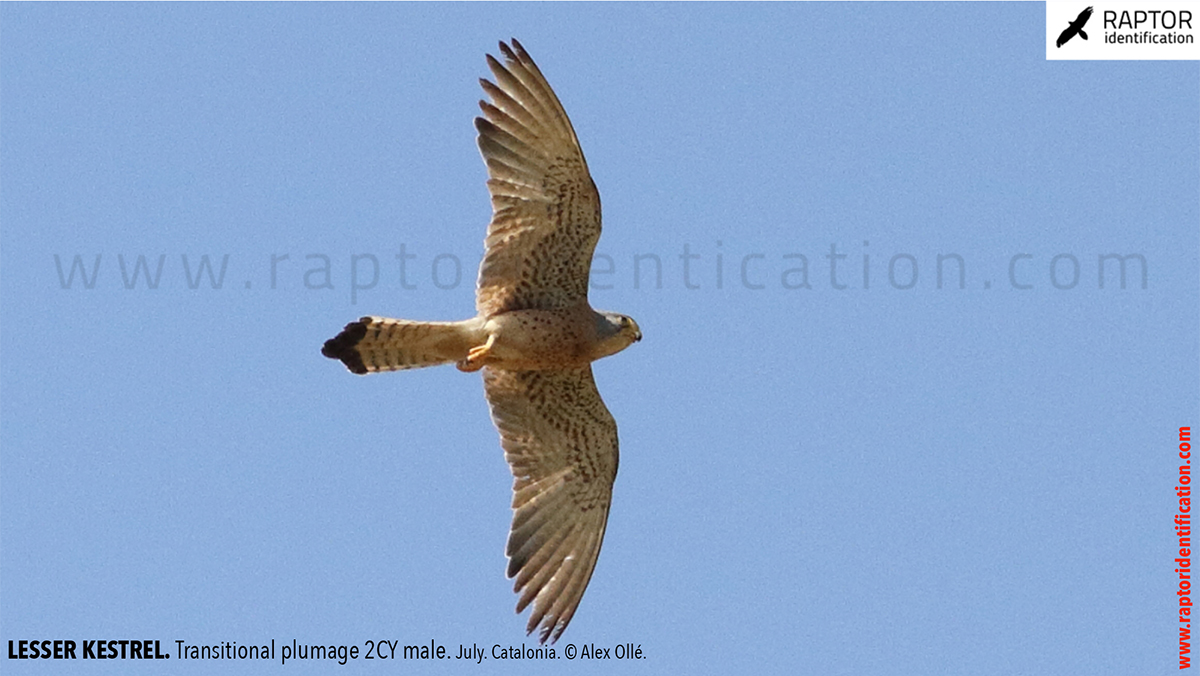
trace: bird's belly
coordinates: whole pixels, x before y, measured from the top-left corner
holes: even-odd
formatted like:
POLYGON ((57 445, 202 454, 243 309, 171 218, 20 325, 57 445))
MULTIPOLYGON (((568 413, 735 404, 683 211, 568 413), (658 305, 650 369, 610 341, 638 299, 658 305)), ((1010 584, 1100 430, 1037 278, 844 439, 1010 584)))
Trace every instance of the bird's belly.
POLYGON ((569 368, 583 366, 589 363, 587 333, 593 326, 580 313, 566 310, 518 310, 495 316, 488 320, 485 330, 495 338, 490 354, 489 364, 494 367, 512 370, 536 370, 569 368))

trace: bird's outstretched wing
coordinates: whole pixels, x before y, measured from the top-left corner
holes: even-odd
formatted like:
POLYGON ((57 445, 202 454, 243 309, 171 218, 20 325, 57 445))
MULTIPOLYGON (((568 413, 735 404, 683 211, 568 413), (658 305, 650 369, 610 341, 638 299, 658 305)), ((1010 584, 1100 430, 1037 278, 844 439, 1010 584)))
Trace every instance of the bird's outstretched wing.
POLYGON ((487 234, 477 287, 477 309, 484 317, 515 309, 550 309, 578 304, 586 299, 592 255, 601 230, 600 200, 571 123, 555 94, 523 47, 514 38, 511 48, 502 42, 503 65, 489 54, 488 63, 496 81, 480 80, 491 102, 480 101, 483 117, 475 118, 479 147, 486 164, 493 211, 487 234))
POLYGON ((1063 44, 1070 40, 1074 35, 1075 30, 1073 26, 1070 26, 1061 32, 1056 42, 1056 47, 1061 48, 1063 44))
POLYGON ((589 366, 581 369, 558 371, 510 371, 484 368, 485 391, 514 480, 513 519, 507 546, 509 578, 515 577, 514 591, 520 594, 517 613, 533 603, 526 632, 540 628, 539 641, 556 641, 573 617, 594 570, 604 536, 618 462, 617 425, 600 397, 589 366))

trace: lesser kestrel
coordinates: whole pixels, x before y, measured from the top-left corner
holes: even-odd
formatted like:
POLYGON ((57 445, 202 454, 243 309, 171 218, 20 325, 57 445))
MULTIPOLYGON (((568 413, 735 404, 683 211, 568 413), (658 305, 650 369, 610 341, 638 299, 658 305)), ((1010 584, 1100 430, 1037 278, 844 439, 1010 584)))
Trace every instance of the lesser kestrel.
POLYGON ((486 57, 496 82, 480 80, 491 102, 480 101, 483 116, 475 119, 480 151, 486 163, 493 213, 487 232, 476 292, 477 317, 459 322, 418 322, 369 316, 347 325, 339 335, 325 343, 322 353, 360 374, 454 363, 464 372, 482 370, 484 389, 513 477, 513 519, 507 544, 508 576, 515 579, 518 613, 533 605, 526 631, 539 630, 539 641, 556 641, 571 621, 594 570, 604 536, 618 462, 617 426, 595 386, 590 362, 617 353, 642 338, 638 324, 625 315, 592 310, 587 295, 592 255, 601 231, 601 203, 575 133, 563 107, 527 51, 515 40, 498 45, 505 62, 486 57))

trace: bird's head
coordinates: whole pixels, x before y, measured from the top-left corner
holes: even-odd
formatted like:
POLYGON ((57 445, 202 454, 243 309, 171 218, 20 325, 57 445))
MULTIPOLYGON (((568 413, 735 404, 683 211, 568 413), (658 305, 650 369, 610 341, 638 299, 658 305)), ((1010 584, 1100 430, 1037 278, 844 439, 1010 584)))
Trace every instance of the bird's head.
POLYGON ((630 317, 622 314, 610 312, 596 312, 597 334, 599 339, 598 354, 595 358, 599 358, 612 355, 641 340, 642 334, 638 324, 630 317))

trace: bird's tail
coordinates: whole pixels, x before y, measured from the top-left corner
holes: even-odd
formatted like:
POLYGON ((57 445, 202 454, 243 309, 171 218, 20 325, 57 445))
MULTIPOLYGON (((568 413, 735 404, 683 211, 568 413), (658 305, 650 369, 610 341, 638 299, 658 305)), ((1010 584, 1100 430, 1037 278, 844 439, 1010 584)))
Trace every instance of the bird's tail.
POLYGON ((485 342, 482 319, 477 318, 456 322, 420 322, 369 316, 348 324, 339 335, 325 342, 321 352, 324 356, 342 361, 350 371, 359 374, 416 368, 457 362, 466 358, 470 349, 485 342))
POLYGON ((1079 34, 1082 39, 1087 40, 1088 38, 1087 33, 1082 30, 1080 30, 1078 34, 1079 34))

